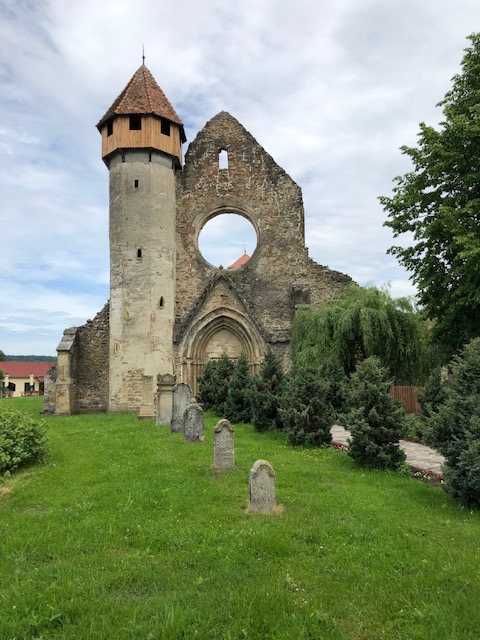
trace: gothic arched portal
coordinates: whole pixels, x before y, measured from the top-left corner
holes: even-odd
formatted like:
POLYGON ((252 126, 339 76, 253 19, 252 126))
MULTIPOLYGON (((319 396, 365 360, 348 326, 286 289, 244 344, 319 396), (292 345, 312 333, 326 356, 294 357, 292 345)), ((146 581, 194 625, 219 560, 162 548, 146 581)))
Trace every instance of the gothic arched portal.
POLYGON ((247 356, 253 374, 264 357, 265 343, 259 331, 253 322, 245 315, 235 310, 223 308, 210 312, 197 321, 188 332, 182 343, 182 381, 188 383, 196 395, 198 387, 196 378, 202 374, 207 360, 219 358, 224 352, 232 358, 238 358, 242 352, 247 356))

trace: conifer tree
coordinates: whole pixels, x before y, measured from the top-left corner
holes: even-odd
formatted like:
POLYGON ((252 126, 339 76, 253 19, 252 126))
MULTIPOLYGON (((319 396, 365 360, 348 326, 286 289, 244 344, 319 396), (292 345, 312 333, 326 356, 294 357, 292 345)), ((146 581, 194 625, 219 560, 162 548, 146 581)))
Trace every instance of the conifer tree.
POLYGON ((198 403, 202 405, 203 409, 212 411, 215 405, 217 391, 218 387, 217 362, 216 360, 208 360, 205 366, 203 375, 198 377, 197 380, 199 387, 197 398, 198 403))
POLYGON ((251 394, 252 378, 247 357, 242 353, 238 359, 232 375, 230 379, 225 406, 225 417, 233 423, 249 423, 251 420, 251 394))
POLYGON ((279 412, 283 399, 285 380, 285 375, 281 364, 278 358, 269 347, 261 364, 258 376, 256 376, 251 394, 252 420, 253 425, 258 431, 262 431, 270 429, 282 429, 282 420, 279 412))
POLYGON ((234 361, 224 352, 218 360, 215 372, 216 389, 214 389, 213 394, 214 403, 212 408, 216 415, 224 418, 226 410, 226 404, 231 377, 235 368, 234 361))
POLYGON ((445 488, 455 499, 468 508, 480 509, 480 342, 480 338, 476 338, 466 345, 459 356, 452 361, 451 366, 453 372, 449 380, 444 383, 446 398, 429 420, 426 438, 427 442, 445 456, 444 473, 445 488))
POLYGON ((331 427, 335 419, 335 411, 328 397, 331 392, 331 386, 327 380, 320 375, 318 370, 304 367, 296 367, 289 377, 286 385, 285 402, 285 408, 281 410, 281 414, 284 428, 288 436, 288 443, 295 445, 310 445, 317 446, 329 444, 331 440, 331 427))
POLYGON ((349 454, 357 463, 366 466, 388 469, 396 469, 405 459, 405 455, 398 445, 399 439, 405 436, 407 429, 407 423, 403 406, 398 402, 392 399, 389 392, 392 382, 389 378, 388 370, 380 365, 380 361, 374 357, 370 357, 359 364, 356 371, 351 377, 350 411, 342 417, 342 422, 352 435, 350 445, 349 454))

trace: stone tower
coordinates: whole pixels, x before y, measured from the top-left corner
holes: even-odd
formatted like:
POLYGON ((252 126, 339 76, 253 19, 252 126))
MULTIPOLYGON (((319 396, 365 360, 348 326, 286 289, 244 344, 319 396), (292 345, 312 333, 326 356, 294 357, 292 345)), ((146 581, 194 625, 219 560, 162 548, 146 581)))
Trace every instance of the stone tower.
POLYGON ((109 170, 110 303, 109 368, 109 387, 108 410, 113 411, 127 411, 137 407, 138 396, 153 397, 157 372, 174 374, 173 333, 175 310, 175 172, 182 164, 182 146, 185 136, 182 122, 146 66, 143 63, 97 125, 102 137, 102 157, 109 170))

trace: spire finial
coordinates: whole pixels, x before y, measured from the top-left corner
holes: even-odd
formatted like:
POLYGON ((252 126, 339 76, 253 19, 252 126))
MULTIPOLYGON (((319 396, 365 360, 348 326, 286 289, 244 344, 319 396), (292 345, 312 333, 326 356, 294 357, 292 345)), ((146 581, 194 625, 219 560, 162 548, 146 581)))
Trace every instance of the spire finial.
POLYGON ((142 45, 142 64, 146 63, 145 62, 145 56, 144 49, 144 45, 142 45))

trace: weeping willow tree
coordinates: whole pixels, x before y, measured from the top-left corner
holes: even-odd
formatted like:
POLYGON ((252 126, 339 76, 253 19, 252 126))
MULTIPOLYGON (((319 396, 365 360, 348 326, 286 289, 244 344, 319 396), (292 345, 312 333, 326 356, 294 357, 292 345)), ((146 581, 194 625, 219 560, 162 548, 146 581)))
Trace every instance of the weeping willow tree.
POLYGON ((351 283, 340 298, 315 307, 302 307, 297 311, 292 328, 292 364, 319 367, 340 366, 348 376, 355 371, 357 364, 371 356, 376 356, 384 367, 388 367, 397 384, 421 384, 427 375, 431 362, 427 324, 422 315, 408 298, 393 299, 387 290, 374 287, 362 287, 351 283))

